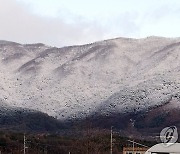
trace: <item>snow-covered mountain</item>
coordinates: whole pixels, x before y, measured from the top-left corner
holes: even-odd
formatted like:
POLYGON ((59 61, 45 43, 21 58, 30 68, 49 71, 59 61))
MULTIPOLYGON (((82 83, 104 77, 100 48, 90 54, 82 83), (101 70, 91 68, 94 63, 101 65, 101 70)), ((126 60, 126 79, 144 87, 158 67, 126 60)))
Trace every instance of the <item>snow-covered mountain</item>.
POLYGON ((142 39, 118 38, 80 46, 74 46, 59 48, 47 46, 43 44, 28 44, 24 45, 12 42, 4 41, 0 41, 0 104, 4 108, 26 108, 43 112, 62 120, 76 118, 83 118, 93 114, 108 115, 115 113, 123 113, 140 111, 166 104, 171 101, 174 101, 172 108, 179 108, 180 92, 180 38, 175 38, 150 37, 142 39))

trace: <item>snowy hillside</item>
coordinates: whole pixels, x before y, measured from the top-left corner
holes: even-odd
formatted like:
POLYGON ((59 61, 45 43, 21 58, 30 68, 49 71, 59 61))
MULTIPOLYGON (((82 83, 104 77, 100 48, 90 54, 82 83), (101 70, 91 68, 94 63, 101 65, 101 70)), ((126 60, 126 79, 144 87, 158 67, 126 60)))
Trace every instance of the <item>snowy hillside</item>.
POLYGON ((173 39, 157 37, 150 37, 142 39, 134 39, 120 38, 89 44, 88 45, 59 48, 47 46, 43 44, 32 44, 24 45, 16 43, 4 41, 0 41, 0 94, 0 105, 4 107, 4 102, 6 102, 6 106, 26 108, 41 111, 59 119, 76 118, 82 118, 88 115, 96 113, 108 115, 113 112, 127 112, 144 110, 150 107, 154 107, 168 103, 172 99, 177 100, 176 107, 180 105, 178 105, 180 98, 180 38, 173 39))

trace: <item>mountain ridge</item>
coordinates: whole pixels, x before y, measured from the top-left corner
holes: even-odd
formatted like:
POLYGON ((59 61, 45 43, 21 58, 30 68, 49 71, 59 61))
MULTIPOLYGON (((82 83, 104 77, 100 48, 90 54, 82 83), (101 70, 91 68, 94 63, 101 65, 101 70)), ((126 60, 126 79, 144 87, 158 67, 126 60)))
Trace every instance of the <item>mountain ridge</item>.
POLYGON ((131 112, 145 110, 151 107, 164 104, 172 98, 179 100, 179 75, 180 66, 179 62, 180 58, 179 54, 180 42, 179 38, 148 37, 143 39, 119 38, 113 39, 82 45, 58 48, 47 46, 41 43, 25 45, 13 42, 8 43, 5 41, 0 41, 0 49, 1 67, 0 75, 1 79, 0 88, 1 93, 0 98, 6 101, 9 106, 27 108, 43 112, 62 120, 80 118, 84 118, 93 114, 98 113, 107 115, 119 112, 131 112))

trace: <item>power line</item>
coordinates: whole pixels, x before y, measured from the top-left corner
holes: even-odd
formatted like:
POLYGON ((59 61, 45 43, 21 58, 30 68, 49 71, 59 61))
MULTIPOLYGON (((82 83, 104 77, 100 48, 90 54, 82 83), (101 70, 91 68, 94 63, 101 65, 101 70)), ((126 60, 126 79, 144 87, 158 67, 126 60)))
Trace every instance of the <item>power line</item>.
POLYGON ((134 154, 135 144, 138 145, 142 146, 143 147, 150 148, 148 146, 138 143, 133 140, 134 141, 128 140, 126 141, 133 143, 133 154, 134 154))
POLYGON ((144 147, 149 148, 148 146, 135 142, 136 141, 126 140, 134 144, 139 145, 144 147))

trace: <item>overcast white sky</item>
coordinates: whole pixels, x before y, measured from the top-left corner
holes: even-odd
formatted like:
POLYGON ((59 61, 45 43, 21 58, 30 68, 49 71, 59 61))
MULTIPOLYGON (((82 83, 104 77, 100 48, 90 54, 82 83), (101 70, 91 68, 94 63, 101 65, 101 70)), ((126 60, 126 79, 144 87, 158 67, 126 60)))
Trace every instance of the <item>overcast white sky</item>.
POLYGON ((155 35, 157 36, 174 37, 180 37, 180 0, 0 0, 0 39, 24 43, 34 43, 41 42, 52 46, 56 46, 60 47, 64 46, 88 43, 100 40, 113 38, 116 37, 129 37, 138 38, 155 35))

